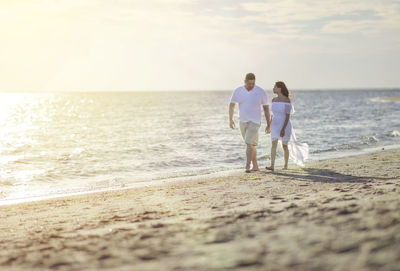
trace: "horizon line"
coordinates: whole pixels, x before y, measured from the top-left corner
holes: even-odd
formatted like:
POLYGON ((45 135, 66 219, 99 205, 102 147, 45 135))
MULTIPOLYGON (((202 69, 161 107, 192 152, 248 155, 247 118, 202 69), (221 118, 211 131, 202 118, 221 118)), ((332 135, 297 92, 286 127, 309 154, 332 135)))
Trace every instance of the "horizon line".
MULTIPOLYGON (((182 89, 160 90, 51 90, 0 90, 0 93, 85 93, 108 92, 106 93, 113 92, 117 93, 120 92, 222 92, 233 91, 235 88, 231 89, 196 89, 186 90, 182 89)), ((340 88, 295 88, 290 91, 351 91, 355 91, 390 90, 400 90, 400 87, 367 87, 363 88, 357 87, 344 87, 340 88)), ((263 89, 266 90, 266 88, 263 89)))

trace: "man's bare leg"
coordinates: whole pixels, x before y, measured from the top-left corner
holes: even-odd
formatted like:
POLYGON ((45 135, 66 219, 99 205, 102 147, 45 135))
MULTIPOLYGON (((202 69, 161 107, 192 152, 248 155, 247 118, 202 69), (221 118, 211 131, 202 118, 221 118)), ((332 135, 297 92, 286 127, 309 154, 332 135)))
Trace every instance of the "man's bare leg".
POLYGON ((253 145, 247 144, 246 151, 246 172, 248 173, 250 172, 250 168, 252 160, 253 151, 251 147, 253 145))
POLYGON ((259 171, 257 160, 257 152, 256 147, 255 145, 251 145, 252 149, 252 162, 253 166, 251 170, 252 171, 259 171))

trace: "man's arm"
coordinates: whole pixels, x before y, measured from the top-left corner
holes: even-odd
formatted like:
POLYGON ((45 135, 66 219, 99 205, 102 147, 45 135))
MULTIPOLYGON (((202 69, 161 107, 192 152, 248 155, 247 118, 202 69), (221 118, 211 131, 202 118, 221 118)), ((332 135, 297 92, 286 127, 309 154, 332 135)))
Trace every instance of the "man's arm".
POLYGON ((229 108, 229 119, 230 123, 229 125, 231 129, 234 129, 235 128, 235 124, 233 120, 233 116, 235 107, 235 103, 230 103, 229 108))
POLYGON ((263 105, 264 113, 266 119, 267 125, 266 129, 266 133, 269 134, 271 129, 270 127, 271 123, 270 113, 269 109, 269 105, 263 105))

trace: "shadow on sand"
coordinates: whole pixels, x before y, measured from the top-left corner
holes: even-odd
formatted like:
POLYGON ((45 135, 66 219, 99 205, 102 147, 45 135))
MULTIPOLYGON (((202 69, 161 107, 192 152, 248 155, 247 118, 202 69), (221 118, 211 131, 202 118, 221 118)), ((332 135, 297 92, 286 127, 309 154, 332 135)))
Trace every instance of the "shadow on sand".
POLYGON ((329 169, 311 168, 302 168, 304 169, 297 170, 273 171, 275 172, 268 171, 264 174, 274 174, 272 175, 291 177, 300 180, 307 181, 324 182, 328 182, 332 183, 337 182, 349 182, 356 183, 354 182, 363 183, 368 182, 374 180, 389 180, 393 178, 372 177, 362 176, 356 176, 339 173, 329 169))

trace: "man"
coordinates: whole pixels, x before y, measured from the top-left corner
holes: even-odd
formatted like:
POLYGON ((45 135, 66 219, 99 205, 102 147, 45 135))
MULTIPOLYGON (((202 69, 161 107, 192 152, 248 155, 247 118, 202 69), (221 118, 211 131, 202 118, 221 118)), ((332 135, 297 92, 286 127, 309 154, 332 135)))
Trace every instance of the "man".
POLYGON ((263 107, 265 117, 267 122, 266 133, 269 134, 271 129, 270 126, 271 122, 267 97, 265 91, 261 88, 255 85, 255 75, 252 73, 248 73, 245 78, 244 85, 238 88, 234 91, 230 101, 229 112, 230 128, 234 129, 235 125, 233 118, 235 104, 239 103, 240 131, 247 146, 246 151, 247 160, 245 173, 249 173, 253 171, 259 171, 256 154, 256 147, 258 143, 258 134, 261 123, 261 107, 263 107), (250 168, 252 163, 252 168, 250 168))

